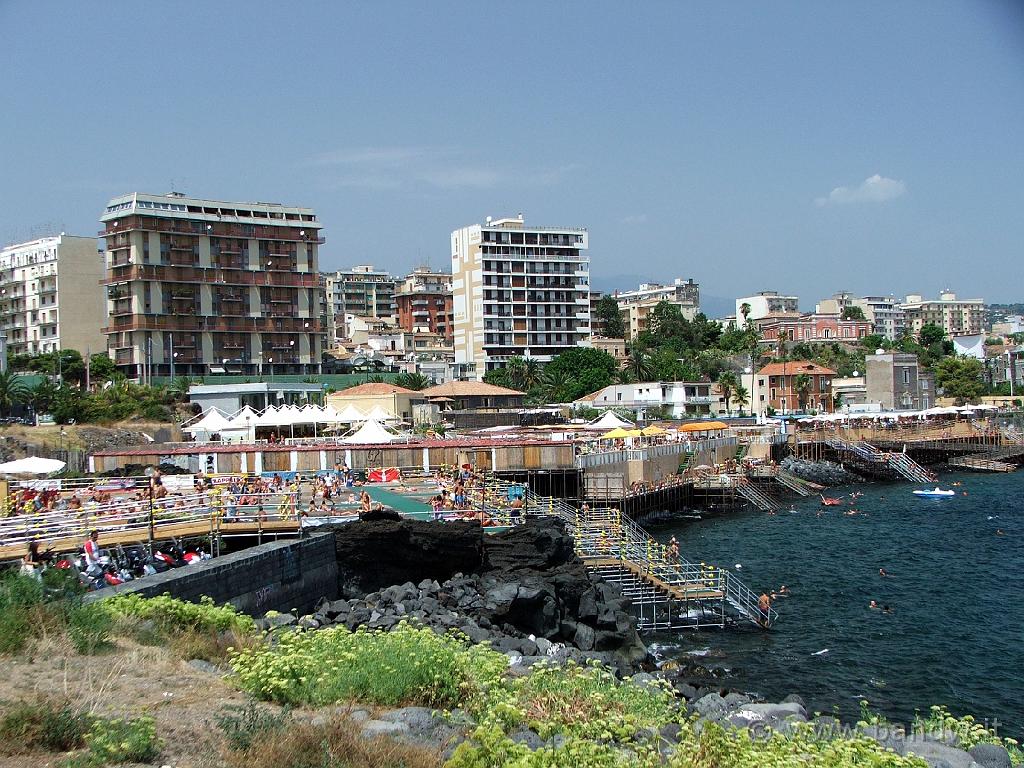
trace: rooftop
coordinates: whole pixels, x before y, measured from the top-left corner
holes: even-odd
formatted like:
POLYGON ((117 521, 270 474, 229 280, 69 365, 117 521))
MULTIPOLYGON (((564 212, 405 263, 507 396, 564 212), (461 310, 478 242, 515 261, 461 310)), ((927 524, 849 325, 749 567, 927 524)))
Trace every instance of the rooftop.
POLYGON ((521 396, 526 393, 490 384, 484 382, 466 381, 452 381, 422 390, 421 394, 427 397, 463 397, 486 396, 521 396))
POLYGON ((758 371, 758 375, 779 375, 784 376, 804 374, 813 375, 828 375, 835 376, 836 372, 828 368, 806 360, 800 360, 796 361, 789 361, 782 363, 772 363, 765 366, 758 371))
POLYGON ((395 385, 387 383, 372 382, 362 384, 333 393, 332 396, 366 396, 396 394, 403 394, 420 395, 420 392, 395 385))

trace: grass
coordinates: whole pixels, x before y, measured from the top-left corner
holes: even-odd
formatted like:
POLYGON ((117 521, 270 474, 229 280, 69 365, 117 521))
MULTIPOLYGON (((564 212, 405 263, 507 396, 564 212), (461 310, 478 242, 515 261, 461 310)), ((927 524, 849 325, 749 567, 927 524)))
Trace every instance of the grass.
POLYGON ((363 739, 359 727, 340 714, 319 725, 285 721, 272 714, 257 715, 265 726, 246 736, 245 741, 239 741, 237 731, 227 730, 229 748, 225 756, 227 764, 233 768, 380 768, 438 768, 442 762, 438 751, 381 739, 363 739))
POLYGON ((91 724, 90 718, 68 701, 41 698, 16 702, 8 707, 0 717, 0 754, 10 755, 31 753, 36 751, 63 752, 81 748, 91 724))
POLYGON ((72 574, 62 569, 47 569, 41 579, 10 572, 0 576, 0 654, 15 654, 24 651, 32 642, 52 634, 65 635, 78 653, 93 653, 108 645, 114 622, 103 606, 95 603, 85 604, 82 599, 84 591, 72 574))

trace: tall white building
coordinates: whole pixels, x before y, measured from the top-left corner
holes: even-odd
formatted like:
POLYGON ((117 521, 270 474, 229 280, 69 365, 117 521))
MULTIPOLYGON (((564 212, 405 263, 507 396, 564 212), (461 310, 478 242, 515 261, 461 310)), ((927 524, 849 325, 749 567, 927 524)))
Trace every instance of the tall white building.
POLYGON ((521 214, 516 218, 491 219, 453 231, 451 237, 455 366, 469 378, 482 378, 487 371, 503 367, 508 357, 523 356, 546 361, 569 349, 589 345, 591 331, 590 322, 588 232, 583 228, 527 227, 521 214))
POLYGON ((105 351, 106 345, 102 330, 106 317, 106 298, 100 282, 104 275, 104 258, 95 239, 61 234, 3 248, 0 252, 0 333, 6 334, 8 354, 38 354, 64 349, 75 349, 83 355, 105 351))
POLYGON ((337 339, 350 337, 350 329, 345 326, 345 315, 373 318, 389 318, 395 315, 396 280, 389 272, 376 270, 373 265, 357 265, 350 269, 323 273, 327 310, 327 318, 331 345, 337 339))

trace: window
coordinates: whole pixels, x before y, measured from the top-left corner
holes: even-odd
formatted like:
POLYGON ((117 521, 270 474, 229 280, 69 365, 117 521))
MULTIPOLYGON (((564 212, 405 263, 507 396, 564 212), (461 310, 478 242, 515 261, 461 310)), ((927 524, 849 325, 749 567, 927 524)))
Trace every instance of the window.
POLYGON ((910 384, 910 368, 904 368, 902 372, 903 372, 903 384, 910 384))

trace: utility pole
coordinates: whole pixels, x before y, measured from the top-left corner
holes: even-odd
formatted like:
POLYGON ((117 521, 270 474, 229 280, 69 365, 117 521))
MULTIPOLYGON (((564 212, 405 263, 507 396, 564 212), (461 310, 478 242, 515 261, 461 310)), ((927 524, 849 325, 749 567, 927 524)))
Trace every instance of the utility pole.
POLYGON ((91 351, 88 345, 85 360, 85 389, 87 393, 90 391, 91 383, 90 371, 91 361, 91 351))

